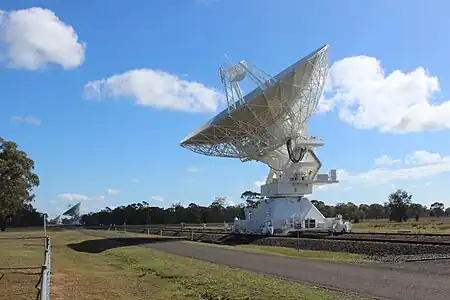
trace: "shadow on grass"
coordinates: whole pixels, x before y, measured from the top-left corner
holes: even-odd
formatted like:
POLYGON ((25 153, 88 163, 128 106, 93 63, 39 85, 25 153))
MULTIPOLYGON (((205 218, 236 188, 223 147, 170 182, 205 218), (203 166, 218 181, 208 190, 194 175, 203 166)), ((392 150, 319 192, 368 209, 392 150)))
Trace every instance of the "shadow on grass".
POLYGON ((250 236, 232 235, 227 235, 222 237, 216 242, 220 244, 232 246, 243 245, 251 244, 256 241, 262 239, 267 238, 267 236, 259 235, 250 236))
POLYGON ((166 242, 172 242, 181 240, 181 239, 158 237, 147 238, 143 237, 119 237, 115 238, 99 239, 89 240, 78 243, 73 244, 69 244, 66 246, 77 252, 94 253, 100 253, 107 250, 117 248, 129 246, 141 245, 148 244, 166 242))

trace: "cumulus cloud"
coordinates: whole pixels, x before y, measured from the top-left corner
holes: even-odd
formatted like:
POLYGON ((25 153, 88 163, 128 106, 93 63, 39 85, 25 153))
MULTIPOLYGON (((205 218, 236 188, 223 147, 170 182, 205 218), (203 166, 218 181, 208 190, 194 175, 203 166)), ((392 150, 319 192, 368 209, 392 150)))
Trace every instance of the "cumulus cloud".
POLYGON ((39 118, 26 116, 13 116, 10 118, 10 122, 13 123, 22 123, 30 125, 38 126, 41 125, 41 121, 39 118))
MULTIPOLYGON (((441 173, 450 172, 450 156, 443 156, 439 153, 439 159, 432 153, 423 150, 419 150, 405 156, 408 158, 415 158, 410 161, 414 161, 414 164, 404 165, 402 167, 389 169, 373 169, 366 172, 353 173, 343 169, 338 170, 338 180, 341 182, 348 182, 365 184, 370 185, 379 185, 388 183, 397 180, 414 180, 430 178, 441 173), (422 158, 424 160, 417 160, 418 157, 422 158), (416 164, 416 162, 420 162, 420 164, 416 164)), ((406 159, 409 163, 410 160, 406 159)))
POLYGON ((235 206, 236 204, 231 197, 226 197, 224 202, 224 206, 226 207, 231 206, 235 206))
POLYGON ((143 106, 169 110, 193 112, 216 112, 223 102, 223 98, 221 94, 213 88, 209 88, 198 82, 182 80, 177 76, 160 70, 144 69, 135 69, 103 79, 88 82, 84 88, 84 96, 88 99, 131 99, 137 104, 143 106))
POLYGON ((72 193, 63 193, 56 196, 59 200, 68 201, 76 201, 99 200, 103 200, 106 198, 103 196, 87 196, 82 194, 72 193))
POLYGON ((106 191, 107 194, 110 195, 116 195, 120 193, 120 190, 108 188, 106 191))
MULTIPOLYGON (((328 190, 330 187, 331 186, 328 184, 324 184, 326 185, 321 185, 315 186, 315 190, 324 191, 328 190)), ((332 186, 333 186, 335 185, 330 185, 332 186)))
MULTIPOLYGON (((432 177, 443 173, 450 172, 450 155, 446 156, 439 153, 428 152, 424 150, 418 150, 406 155, 404 160, 392 160, 388 155, 386 161, 390 162, 395 161, 395 163, 387 164, 383 164, 383 168, 376 167, 376 168, 361 172, 352 172, 345 169, 341 169, 337 170, 337 174, 338 184, 320 185, 313 188, 317 191, 326 191, 331 189, 340 188, 345 191, 351 190, 353 185, 376 186, 387 184, 391 184, 391 188, 395 188, 394 181, 408 181, 421 180, 425 182, 420 185, 428 188, 432 184, 430 180, 432 177)), ((257 186, 265 182, 259 181, 253 182, 257 186)))
POLYGON ((254 181, 254 185, 258 188, 259 188, 266 183, 266 180, 261 180, 259 181, 254 181))
POLYGON ((441 154, 436 152, 428 152, 423 150, 419 150, 406 156, 405 160, 405 164, 412 164, 416 165, 421 164, 429 164, 438 163, 448 159, 441 156, 441 154))
POLYGON ((73 69, 84 63, 86 45, 78 40, 78 36, 73 27, 64 23, 50 10, 37 7, 12 11, 0 11, 0 56, 9 67, 32 70, 39 69, 49 64, 56 64, 60 65, 65 69, 73 69))
POLYGON ((365 56, 355 56, 342 59, 332 64, 326 84, 324 94, 320 102, 318 112, 324 112, 336 109, 339 113, 340 119, 360 129, 377 129, 382 132, 401 133, 448 129, 450 128, 450 101, 436 101, 436 95, 440 90, 438 78, 429 74, 422 66, 410 72, 404 72, 400 70, 396 70, 388 74, 384 71, 380 61, 373 57, 365 56))
POLYGON ((162 202, 165 201, 164 197, 160 196, 151 196, 151 200, 156 201, 162 202))
POLYGON ((398 159, 393 159, 386 155, 382 155, 382 156, 376 159, 375 160, 374 164, 377 166, 389 166, 400 163, 402 161, 398 159))

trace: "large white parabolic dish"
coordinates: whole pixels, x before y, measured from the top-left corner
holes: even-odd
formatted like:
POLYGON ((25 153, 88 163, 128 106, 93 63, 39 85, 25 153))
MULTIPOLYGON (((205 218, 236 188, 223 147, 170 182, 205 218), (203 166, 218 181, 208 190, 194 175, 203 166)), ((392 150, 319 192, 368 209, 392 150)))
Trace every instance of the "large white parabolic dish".
POLYGON ((318 102, 322 94, 328 70, 328 52, 329 46, 325 45, 298 61, 275 76, 270 82, 266 81, 265 88, 258 87, 244 97, 243 103, 236 102, 234 110, 226 109, 184 139, 179 145, 200 154, 214 156, 239 158, 243 160, 253 160, 262 161, 275 169, 284 168, 280 165, 287 164, 288 155, 285 144, 290 140, 297 144, 302 143, 301 139, 306 139, 311 146, 311 139, 307 137, 307 121, 317 108, 318 102))
POLYGON ((80 215, 80 211, 81 201, 70 208, 65 212, 61 215, 66 216, 78 216, 80 215))

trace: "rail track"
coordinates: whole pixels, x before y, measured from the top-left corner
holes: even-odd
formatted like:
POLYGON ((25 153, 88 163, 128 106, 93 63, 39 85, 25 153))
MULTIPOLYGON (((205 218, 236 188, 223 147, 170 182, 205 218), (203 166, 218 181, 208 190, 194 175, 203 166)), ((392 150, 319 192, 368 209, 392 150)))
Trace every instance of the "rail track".
MULTIPOLYGON (((310 239, 329 240, 353 242, 364 242, 387 243, 406 244, 427 245, 450 246, 450 234, 406 234, 402 233, 398 234, 394 233, 352 233, 335 236, 331 236, 323 233, 322 234, 310 233, 302 233, 298 235, 262 235, 236 234, 232 233, 228 230, 217 230, 207 229, 203 230, 199 228, 184 229, 167 227, 129 227, 127 228, 117 228, 118 230, 123 229, 130 232, 144 233, 163 234, 163 232, 172 232, 176 235, 185 234, 186 236, 194 234, 226 235, 232 237, 239 237, 245 240, 254 240, 271 237, 273 238, 296 239, 310 239)), ((109 228, 101 228, 104 230, 109 228)))

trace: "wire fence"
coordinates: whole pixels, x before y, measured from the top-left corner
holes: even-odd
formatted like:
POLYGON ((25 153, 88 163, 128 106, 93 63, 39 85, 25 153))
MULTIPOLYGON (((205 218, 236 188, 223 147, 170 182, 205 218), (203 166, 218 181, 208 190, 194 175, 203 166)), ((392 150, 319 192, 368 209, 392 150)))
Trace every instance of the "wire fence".
POLYGON ((50 300, 50 286, 52 251, 51 240, 47 233, 47 227, 46 220, 44 220, 43 227, 44 231, 44 235, 26 230, 13 231, 0 235, 0 299, 27 299, 50 300), (40 256, 44 253, 44 257, 40 256), (1 297, 6 296, 6 298, 1 297))
POLYGON ((51 278, 51 261, 52 255, 51 240, 47 233, 47 229, 46 218, 44 218, 44 263, 41 269, 40 279, 36 287, 38 288, 38 293, 37 300, 50 300, 51 278))

